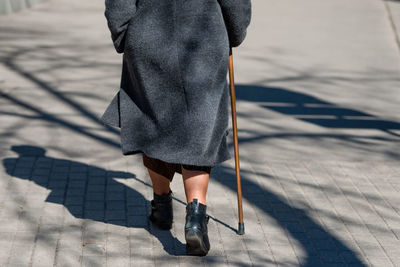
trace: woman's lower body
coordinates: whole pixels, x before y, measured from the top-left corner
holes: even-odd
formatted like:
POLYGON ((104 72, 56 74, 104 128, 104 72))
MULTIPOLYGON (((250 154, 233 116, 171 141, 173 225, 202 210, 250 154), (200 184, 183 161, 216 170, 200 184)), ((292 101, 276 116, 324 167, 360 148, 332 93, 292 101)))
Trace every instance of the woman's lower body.
POLYGON ((143 164, 148 170, 152 182, 154 194, 154 198, 151 203, 152 205, 152 212, 148 218, 162 229, 167 230, 172 227, 172 220, 173 214, 170 184, 176 171, 182 174, 187 203, 186 212, 185 234, 187 255, 194 255, 203 256, 207 254, 210 247, 207 230, 207 225, 209 217, 206 213, 206 197, 210 175, 213 166, 199 166, 174 163, 170 163, 154 158, 149 157, 143 152, 143 164))
POLYGON ((147 167, 153 186, 154 193, 159 195, 170 192, 169 186, 176 171, 182 175, 188 204, 195 198, 199 199, 199 203, 206 204, 206 196, 209 178, 213 166, 203 166, 189 165, 174 163, 169 163, 155 158, 149 157, 144 152, 142 157, 144 166, 147 167))

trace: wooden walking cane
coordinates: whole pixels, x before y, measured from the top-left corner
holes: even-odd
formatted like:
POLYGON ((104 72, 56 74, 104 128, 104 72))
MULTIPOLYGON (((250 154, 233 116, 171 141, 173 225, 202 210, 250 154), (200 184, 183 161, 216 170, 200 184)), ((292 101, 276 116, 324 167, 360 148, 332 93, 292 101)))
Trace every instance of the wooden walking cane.
POLYGON ((231 99, 232 121, 234 141, 235 163, 236 176, 237 186, 238 212, 239 221, 237 234, 241 235, 245 234, 244 233, 243 210, 242 205, 241 176, 240 178, 239 154, 238 142, 237 127, 236 106, 236 102, 234 82, 233 58, 232 51, 232 47, 230 47, 229 58, 229 69, 230 91, 231 99))

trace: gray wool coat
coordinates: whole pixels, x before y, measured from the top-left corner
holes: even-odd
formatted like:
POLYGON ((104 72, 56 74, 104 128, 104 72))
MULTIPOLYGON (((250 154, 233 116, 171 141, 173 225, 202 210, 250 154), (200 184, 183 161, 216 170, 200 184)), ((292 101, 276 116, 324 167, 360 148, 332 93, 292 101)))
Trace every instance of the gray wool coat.
POLYGON ((232 158, 227 145, 228 126, 230 107, 230 99, 227 78, 229 55, 229 46, 237 47, 244 41, 251 16, 251 0, 105 0, 105 15, 115 49, 119 53, 123 53, 122 66, 122 74, 120 88, 101 117, 101 121, 108 125, 121 128, 121 145, 123 156, 144 152, 148 156, 168 162, 204 166, 212 166, 232 158))

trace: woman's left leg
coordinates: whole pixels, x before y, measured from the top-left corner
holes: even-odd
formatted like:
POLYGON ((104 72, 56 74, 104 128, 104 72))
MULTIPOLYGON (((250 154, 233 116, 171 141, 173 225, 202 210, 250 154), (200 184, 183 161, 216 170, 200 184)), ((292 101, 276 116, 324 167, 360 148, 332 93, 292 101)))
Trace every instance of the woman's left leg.
POLYGON ((153 199, 151 203, 152 208, 149 216, 149 220, 156 224, 160 229, 168 230, 172 228, 173 218, 172 192, 170 188, 170 183, 173 178, 175 165, 172 165, 157 159, 148 157, 143 152, 143 163, 147 169, 152 182, 153 188, 153 199))
POLYGON ((165 162, 155 158, 150 157, 143 153, 142 158, 143 164, 147 169, 153 186, 153 190, 155 194, 160 195, 169 193, 170 189, 170 183, 173 178, 176 166, 165 162))
POLYGON ((158 195, 168 194, 170 190, 170 180, 166 177, 162 175, 155 172, 149 168, 147 168, 148 172, 152 182, 153 188, 154 193, 158 195))

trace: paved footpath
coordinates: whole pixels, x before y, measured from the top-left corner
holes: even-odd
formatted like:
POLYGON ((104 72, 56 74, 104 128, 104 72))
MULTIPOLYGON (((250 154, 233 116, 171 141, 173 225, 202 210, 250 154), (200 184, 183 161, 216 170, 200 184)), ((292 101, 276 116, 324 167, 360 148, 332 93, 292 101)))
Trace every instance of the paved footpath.
MULTIPOLYGON (((234 51, 243 200, 246 235, 236 236, 237 218, 234 160, 227 161, 213 169, 208 193, 209 231, 212 248, 207 257, 185 257, 185 242, 183 234, 185 200, 181 176, 177 173, 173 181, 175 220, 172 231, 160 231, 149 225, 146 219, 152 194, 148 173, 142 164, 140 155, 123 157, 120 149, 118 129, 106 127, 98 119, 118 89, 122 59, 113 48, 104 15, 104 1, 54 0, 14 14, 0 17, 0 266, 315 266, 400 266, 400 56, 398 43, 400 2, 375 0, 295 1, 253 0, 253 20, 245 43, 234 51)), ((230 137, 231 152, 233 156, 232 135, 230 137)))

